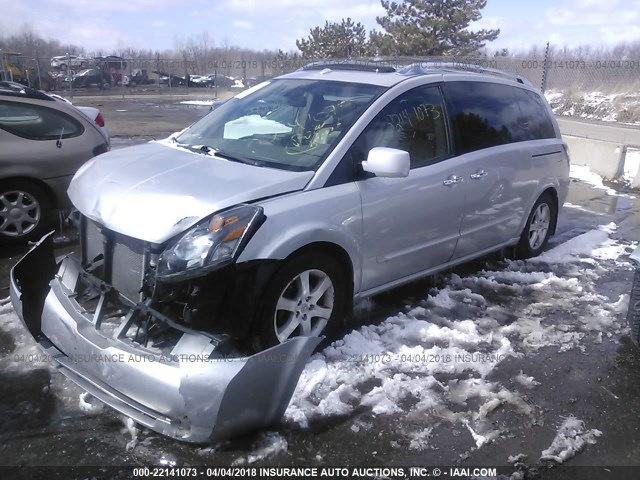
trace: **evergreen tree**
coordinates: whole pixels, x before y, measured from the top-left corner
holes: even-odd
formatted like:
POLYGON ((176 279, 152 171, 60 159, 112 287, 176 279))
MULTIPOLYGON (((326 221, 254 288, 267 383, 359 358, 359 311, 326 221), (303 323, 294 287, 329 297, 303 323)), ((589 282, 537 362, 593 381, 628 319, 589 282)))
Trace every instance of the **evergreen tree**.
POLYGON ((296 45, 301 52, 303 57, 309 59, 342 58, 365 56, 368 52, 368 46, 366 30, 360 22, 354 23, 350 18, 346 18, 339 23, 326 21, 324 27, 316 27, 310 30, 310 34, 307 39, 296 40, 296 45))
POLYGON ((499 36, 500 29, 482 29, 474 32, 468 29, 471 22, 479 20, 482 16, 480 12, 486 5, 486 0, 405 0, 398 3, 385 0, 380 0, 388 15, 375 19, 385 32, 371 31, 371 48, 377 55, 426 56, 469 55, 475 53, 484 46, 486 42, 495 40, 499 36))

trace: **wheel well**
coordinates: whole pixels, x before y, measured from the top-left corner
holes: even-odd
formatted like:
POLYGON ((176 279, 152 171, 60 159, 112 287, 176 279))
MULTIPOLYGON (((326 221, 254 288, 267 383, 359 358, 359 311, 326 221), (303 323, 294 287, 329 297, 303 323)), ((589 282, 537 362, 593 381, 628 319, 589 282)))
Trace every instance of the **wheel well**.
POLYGON ((552 220, 551 231, 552 236, 556 231, 558 212, 558 198, 556 189, 552 187, 548 187, 541 195, 541 196, 548 193, 551 197, 554 203, 555 207, 555 214, 552 220))
POLYGON ((60 206, 54 193, 50 186, 41 180, 28 177, 21 177, 17 176, 19 177, 0 178, 0 183, 4 182, 19 181, 30 183, 35 185, 42 189, 45 193, 50 201, 52 206, 54 210, 60 208, 60 206))
POLYGON ((350 289, 349 295, 347 297, 351 303, 353 296, 353 283, 354 273, 352 263, 348 253, 341 247, 333 243, 327 242, 314 242, 303 247, 295 251, 291 254, 287 258, 310 252, 321 252, 331 256, 337 260, 342 268, 345 278, 350 289))

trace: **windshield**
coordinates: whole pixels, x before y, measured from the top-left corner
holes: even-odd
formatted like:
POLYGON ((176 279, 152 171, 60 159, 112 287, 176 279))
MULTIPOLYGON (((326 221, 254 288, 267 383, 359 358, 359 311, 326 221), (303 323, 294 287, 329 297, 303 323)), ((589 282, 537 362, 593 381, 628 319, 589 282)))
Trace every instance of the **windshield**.
POLYGON ((260 84, 239 94, 190 127, 175 139, 178 143, 208 152, 218 153, 226 158, 256 165, 299 171, 316 169, 342 136, 379 94, 383 92, 383 87, 341 82, 310 80, 281 79, 260 84))

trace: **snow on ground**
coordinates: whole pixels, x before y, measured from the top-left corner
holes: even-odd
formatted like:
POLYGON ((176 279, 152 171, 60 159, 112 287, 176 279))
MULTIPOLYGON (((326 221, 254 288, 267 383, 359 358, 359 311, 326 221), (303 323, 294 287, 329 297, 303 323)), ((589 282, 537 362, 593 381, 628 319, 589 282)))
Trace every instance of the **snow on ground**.
POLYGON ((190 105, 206 106, 210 106, 213 104, 214 100, 187 100, 185 101, 180 101, 179 104, 190 105))
POLYGON ((624 172, 623 177, 626 182, 632 182, 636 177, 640 169, 640 150, 636 149, 627 149, 624 165, 624 172))
POLYGON ((552 443, 549 447, 542 452, 541 460, 549 460, 560 464, 575 456, 579 452, 588 444, 595 444, 597 437, 601 436, 602 432, 596 429, 586 430, 583 421, 573 417, 567 417, 560 426, 552 443))
POLYGON ((245 456, 241 456, 232 462, 232 466, 252 464, 258 461, 283 453, 287 452, 288 448, 288 443, 285 437, 276 432, 261 432, 257 441, 252 446, 252 451, 245 456))
POLYGON ((623 314, 626 298, 611 299, 597 292, 595 282, 604 272, 627 264, 619 258, 630 246, 609 237, 615 233, 615 223, 588 232, 551 249, 537 259, 522 261, 506 261, 503 268, 465 276, 453 274, 443 277, 443 286, 434 289, 423 299, 377 325, 364 325, 313 356, 303 372, 285 417, 286 422, 304 428, 327 417, 349 416, 361 412, 363 406, 374 416, 398 414, 422 426, 418 429, 407 427, 403 433, 408 446, 413 449, 428 448, 431 430, 426 429, 434 420, 451 422, 453 428, 462 427, 478 448, 509 432, 499 430, 491 420, 493 412, 504 407, 535 424, 539 411, 526 401, 526 393, 541 384, 522 370, 508 385, 489 379, 489 375, 505 358, 525 356, 548 346, 560 352, 575 349, 584 350, 586 342, 598 342, 622 331, 623 314))
POLYGON ((612 188, 608 187, 603 184, 603 178, 590 170, 589 166, 571 164, 570 169, 570 177, 581 181, 599 189, 605 190, 607 195, 614 196, 619 195, 617 191, 612 188))
POLYGON ((569 116, 581 118, 623 123, 635 125, 640 123, 640 97, 636 92, 626 93, 606 93, 597 91, 583 92, 549 90, 544 94, 555 115, 569 116))

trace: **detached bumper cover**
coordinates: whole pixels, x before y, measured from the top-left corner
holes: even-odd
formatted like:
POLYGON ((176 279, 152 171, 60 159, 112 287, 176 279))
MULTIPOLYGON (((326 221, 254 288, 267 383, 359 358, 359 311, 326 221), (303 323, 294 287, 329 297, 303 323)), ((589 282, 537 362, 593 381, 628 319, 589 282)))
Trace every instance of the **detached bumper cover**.
POLYGON ((13 306, 27 328, 60 372, 106 404, 156 432, 187 442, 202 443, 232 436, 271 425, 279 420, 285 411, 306 362, 321 339, 312 337, 298 337, 249 357, 222 357, 213 359, 207 355, 212 350, 210 338, 197 332, 185 332, 174 350, 175 356, 164 358, 125 338, 118 331, 108 335, 96 325, 92 314, 85 311, 75 300, 74 288, 82 269, 71 257, 64 258, 58 266, 54 262, 52 237, 48 234, 18 262, 11 271, 10 293, 13 306))

